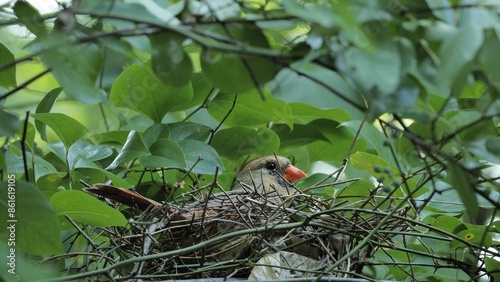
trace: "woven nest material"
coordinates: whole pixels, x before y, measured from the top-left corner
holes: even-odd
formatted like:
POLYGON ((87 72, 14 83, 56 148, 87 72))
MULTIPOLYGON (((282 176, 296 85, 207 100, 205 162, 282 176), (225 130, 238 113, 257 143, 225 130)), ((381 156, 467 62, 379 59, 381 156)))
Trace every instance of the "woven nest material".
POLYGON ((380 244, 390 245, 392 235, 407 227, 404 209, 394 212, 383 211, 376 207, 373 198, 353 202, 349 201, 327 200, 303 194, 283 195, 272 193, 261 195, 248 190, 222 193, 209 196, 192 203, 175 207, 176 213, 166 213, 162 209, 151 210, 136 217, 131 222, 132 228, 122 232, 109 232, 111 243, 123 255, 115 261, 121 261, 134 257, 138 258, 132 270, 129 266, 117 269, 122 276, 135 275, 144 278, 152 277, 166 279, 239 276, 246 276, 257 261, 266 255, 284 251, 311 259, 315 266, 313 269, 300 271, 297 277, 325 275, 336 277, 355 277, 361 274, 364 265, 373 255, 380 244))

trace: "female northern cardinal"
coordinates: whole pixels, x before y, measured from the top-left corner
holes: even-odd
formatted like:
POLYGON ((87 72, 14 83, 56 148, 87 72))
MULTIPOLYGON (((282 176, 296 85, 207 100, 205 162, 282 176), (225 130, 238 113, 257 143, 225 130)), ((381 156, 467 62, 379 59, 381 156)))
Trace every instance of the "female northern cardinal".
MULTIPOLYGON (((292 183, 307 176, 304 172, 292 165, 289 159, 281 156, 265 156, 247 162, 240 170, 237 175, 233 190, 242 190, 253 191, 260 194, 275 192, 286 195, 295 193, 292 183)), ((111 185, 101 184, 97 184, 92 187, 82 189, 83 190, 103 197, 135 208, 139 210, 144 211, 152 207, 161 207, 162 204, 151 199, 149 199, 129 190, 118 188, 111 185)), ((173 213, 173 209, 168 211, 173 213)))
MULTIPOLYGON (((247 198, 255 199, 273 204, 278 204, 284 195, 294 194, 292 183, 307 176, 304 172, 292 165, 289 159, 279 156, 267 156, 249 161, 238 172, 233 188, 234 192, 227 192, 211 195, 200 201, 186 206, 174 208, 144 197, 134 192, 109 185, 99 184, 84 190, 132 207, 144 211, 159 207, 169 219, 165 221, 163 226, 169 226, 173 238, 185 238, 178 242, 174 240, 167 240, 166 245, 176 249, 180 246, 188 246, 225 233, 251 227, 247 225, 268 223, 268 218, 259 219, 260 213, 253 211, 247 198), (187 234, 185 230, 191 230, 187 234), (171 246, 172 242, 176 244, 171 246)), ((252 235, 243 235, 210 246, 206 251, 208 256, 212 257, 219 261, 225 261, 240 257, 251 247, 252 235)), ((269 212, 271 216, 275 213, 269 212)))

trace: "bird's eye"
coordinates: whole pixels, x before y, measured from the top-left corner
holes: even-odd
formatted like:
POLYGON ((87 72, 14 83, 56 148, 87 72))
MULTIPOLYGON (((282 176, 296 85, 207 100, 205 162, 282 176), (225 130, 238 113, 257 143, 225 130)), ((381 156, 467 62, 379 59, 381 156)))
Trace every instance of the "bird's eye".
POLYGON ((266 164, 266 168, 269 170, 271 170, 271 171, 276 169, 276 163, 274 162, 269 162, 266 164))

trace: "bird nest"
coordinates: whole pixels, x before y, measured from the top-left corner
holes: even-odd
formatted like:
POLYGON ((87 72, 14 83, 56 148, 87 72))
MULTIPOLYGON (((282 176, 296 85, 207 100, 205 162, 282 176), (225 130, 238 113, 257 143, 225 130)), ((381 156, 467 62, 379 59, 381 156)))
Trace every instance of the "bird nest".
POLYGON ((406 209, 392 207, 382 210, 373 196, 329 199, 298 193, 291 195, 282 195, 277 193, 259 194, 249 189, 245 191, 233 191, 209 195, 184 204, 159 208, 153 208, 132 217, 130 221, 131 228, 105 229, 110 240, 108 248, 116 251, 117 257, 113 258, 112 276, 147 279, 174 279, 241 276, 256 279, 259 274, 273 272, 276 278, 319 277, 360 277, 363 268, 380 246, 391 246, 391 237, 407 227, 406 209))

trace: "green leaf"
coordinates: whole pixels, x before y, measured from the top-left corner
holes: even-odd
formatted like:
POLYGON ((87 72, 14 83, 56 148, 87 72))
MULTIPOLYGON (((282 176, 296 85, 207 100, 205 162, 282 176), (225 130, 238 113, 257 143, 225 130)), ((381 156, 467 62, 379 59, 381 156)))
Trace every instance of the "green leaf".
MULTIPOLYGON (((36 113, 46 113, 50 112, 51 109, 59 95, 62 91, 64 89, 59 87, 52 90, 46 94, 42 100, 38 105, 36 109, 36 113)), ((35 121, 35 125, 37 130, 40 134, 40 136, 42 140, 47 141, 46 130, 46 125, 40 121, 36 120, 35 121)))
POLYGON ((94 141, 95 143, 102 144, 106 143, 113 144, 111 143, 121 144, 125 144, 129 131, 123 130, 115 130, 117 131, 112 131, 101 133, 93 134, 89 136, 89 139, 94 141))
POLYGON ((393 41, 384 41, 376 44, 373 49, 368 50, 355 47, 348 47, 343 57, 345 60, 347 75, 351 77, 357 85, 367 93, 376 91, 382 95, 386 95, 394 92, 399 84, 400 80, 401 58, 398 51, 397 43, 393 41))
POLYGON ((0 109, 0 136, 11 136, 15 134, 17 132, 20 125, 20 121, 18 117, 15 115, 5 111, 4 109, 0 109))
POLYGON ((214 175, 217 167, 219 168, 218 173, 219 175, 225 168, 219 156, 213 147, 200 141, 187 139, 178 141, 179 145, 183 151, 185 156, 187 165, 187 169, 192 168, 195 163, 196 163, 192 171, 199 174, 203 174, 214 175), (200 157, 202 160, 198 161, 200 157))
POLYGON ((50 202, 59 216, 67 216, 73 220, 80 223, 87 224, 98 227, 121 226, 126 226, 128 223, 127 219, 117 210, 107 205, 93 197, 81 191, 71 190, 56 192, 51 198, 50 202))
MULTIPOLYGON (((370 144, 373 149, 375 149, 379 157, 393 164, 395 163, 394 158, 390 149, 390 147, 384 145, 384 142, 387 138, 382 132, 370 123, 367 122, 363 124, 363 128, 361 129, 360 136, 366 140, 370 144)), ((358 130, 362 122, 358 120, 351 120, 353 121, 348 121, 340 124, 341 127, 345 127, 351 130, 354 135, 358 130)))
POLYGON ((385 160, 375 155, 364 152, 357 152, 352 154, 350 160, 350 164, 357 169, 364 170, 368 172, 372 175, 377 175, 381 173, 376 170, 376 167, 387 168, 389 169, 391 174, 395 175, 399 175, 399 171, 396 166, 391 164, 385 160))
POLYGON ((281 124, 277 124, 272 127, 272 130, 277 133, 280 139, 282 148, 289 147, 305 146, 315 141, 321 140, 329 142, 329 139, 319 130, 313 127, 306 125, 294 124, 292 131, 287 125, 281 124))
POLYGON ((295 68, 302 73, 300 75, 288 69, 281 70, 275 78, 267 84, 274 98, 279 98, 288 103, 295 102, 306 103, 322 109, 327 108, 340 108, 348 112, 353 118, 360 119, 364 114, 353 104, 363 108, 366 102, 364 98, 341 76, 338 73, 317 65, 312 64, 302 65, 295 68), (341 95, 346 99, 342 99, 337 93, 341 95))
MULTIPOLYGON (((30 152, 25 152, 28 159, 28 169, 33 169, 34 171, 35 181, 44 176, 52 174, 59 172, 51 163, 45 160, 41 157, 37 155, 34 155, 30 152)), ((8 151, 6 154, 7 168, 7 172, 15 174, 24 174, 25 172, 23 162, 21 158, 13 153, 8 151)))
POLYGON ((265 128, 254 129, 246 127, 234 127, 226 129, 220 130, 215 134, 211 144, 220 155, 236 161, 241 156, 254 154, 261 155, 268 155, 279 149, 280 145, 280 140, 276 133, 269 129, 265 128))
POLYGON ((479 206, 477 198, 472 184, 473 182, 468 172, 454 163, 450 162, 447 165, 448 180, 452 187, 457 191, 464 206, 466 210, 473 219, 478 215, 479 211, 479 206))
MULTIPOLYGON (((278 70, 278 66, 271 60, 265 58, 234 53, 223 53, 215 51, 211 49, 204 49, 200 56, 203 73, 207 78, 210 81, 223 92, 231 94, 246 92, 254 88, 259 87, 274 77, 278 70)), ((238 24, 225 25, 223 29, 219 24, 207 26, 210 30, 209 31, 223 36, 232 41, 238 41, 238 45, 244 48, 245 46, 260 47, 269 49, 270 47, 268 42, 261 30, 254 25, 236 23, 238 24)))
POLYGON ((214 99, 212 101, 208 110, 211 116, 217 120, 222 121, 225 117, 224 124, 228 126, 263 126, 271 122, 284 123, 293 128, 291 108, 285 102, 279 99, 272 98, 267 90, 264 93, 264 100, 259 96, 255 90, 248 93, 243 94, 238 94, 236 100, 236 105, 232 106, 236 95, 228 94, 220 94, 214 99), (228 115, 232 108, 232 113, 228 115))
MULTIPOLYGON (((457 236, 469 243, 474 244, 488 248, 492 245, 492 238, 490 234, 486 233, 484 229, 478 229, 480 230, 472 229, 468 229, 458 233, 457 236)), ((467 245, 455 239, 453 239, 450 244, 450 250, 452 251, 458 248, 463 248, 467 247, 467 245)))
POLYGON ((441 45, 440 52, 441 64, 438 70, 436 80, 440 91, 437 94, 444 96, 449 96, 449 89, 456 83, 465 84, 464 78, 469 73, 470 67, 468 65, 475 57, 484 40, 484 33, 480 26, 473 23, 469 23, 464 25, 447 40, 441 45))
POLYGON ((38 10, 29 3, 30 2, 18 0, 14 5, 13 9, 16 16, 19 20, 21 24, 25 25, 27 29, 37 36, 43 36, 47 35, 47 30, 44 24, 43 19, 40 14, 38 10))
POLYGON ((149 151, 144 143, 142 139, 136 131, 131 131, 128 136, 126 141, 123 147, 118 155, 115 159, 106 169, 109 170, 114 169, 120 165, 124 163, 138 158, 149 154, 149 151))
POLYGON ((138 157, 141 164, 148 168, 157 168, 161 167, 174 168, 186 168, 186 162, 183 151, 177 142, 167 139, 158 139, 149 147, 150 155, 138 157))
POLYGON ((125 19, 131 23, 150 23, 154 25, 175 25, 179 24, 179 21, 172 12, 167 9, 162 9, 162 11, 158 13, 149 10, 145 6, 138 3, 112 2, 97 0, 87 0, 79 2, 78 9, 79 13, 86 14, 92 14, 98 11, 106 11, 106 16, 110 18, 125 19))
POLYGON ((146 147, 148 148, 156 141, 160 139, 169 139, 170 135, 169 125, 163 124, 153 124, 153 125, 146 129, 142 135, 142 139, 146 147))
POLYGON ((171 32, 164 32, 162 33, 153 34, 148 36, 151 44, 151 62, 152 68, 157 78, 168 86, 175 87, 182 87, 188 84, 191 78, 193 71, 193 66, 189 57, 184 51, 181 43, 184 38, 180 37, 176 34, 171 32))
POLYGON ((348 112, 344 110, 339 108, 321 109, 314 106, 310 104, 304 103, 300 103, 296 102, 294 103, 290 103, 288 104, 292 112, 293 122, 296 123, 305 124, 317 119, 330 119, 338 122, 342 122, 350 120, 350 116, 348 112))
MULTIPOLYGON (((17 86, 16 75, 16 64, 11 65, 13 66, 7 67, 3 67, 0 71, 0 85, 8 89, 17 86)), ((15 61, 15 57, 6 46, 0 43, 0 66, 4 66, 4 64, 11 63, 15 61)))
POLYGON ((19 250, 29 254, 37 255, 41 256, 46 255, 58 254, 62 252, 62 244, 60 238, 60 226, 56 214, 46 198, 42 195, 38 189, 31 184, 16 179, 12 173, 7 176, 8 182, 0 182, 0 212, 2 220, 0 222, 0 235, 4 243, 10 236, 10 230, 6 228, 14 225, 16 229, 12 229, 15 235, 15 247, 19 250), (8 220, 18 220, 13 223, 8 220))
POLYGON ((439 229, 445 232, 453 234, 457 234, 462 231, 466 230, 467 228, 463 222, 457 218, 456 217, 448 216, 439 216, 431 225, 434 227, 439 229))
POLYGON ((166 113, 189 102, 193 96, 191 83, 181 88, 176 88, 170 87, 162 83, 158 79, 153 73, 150 68, 145 65, 134 64, 123 71, 114 83, 111 90, 110 99, 113 104, 117 106, 129 108, 144 114, 155 122, 160 123, 166 113))
POLYGON ((104 100, 104 93, 95 86, 95 82, 101 68, 102 59, 99 48, 93 44, 75 44, 69 41, 65 38, 54 35, 49 37, 30 46, 29 50, 38 52, 37 48, 41 48, 40 58, 45 66, 51 69, 52 74, 63 88, 66 94, 74 99, 86 104, 95 104, 104 100))
POLYGON ((74 119, 64 114, 58 113, 38 113, 31 116, 37 120, 42 122, 48 126, 54 131, 64 144, 67 149, 74 143, 83 137, 89 131, 86 127, 74 119))
POLYGON ((204 125, 198 123, 186 122, 180 122, 176 123, 172 123, 168 125, 170 130, 170 139, 176 141, 188 139, 196 140, 201 141, 206 141, 210 134, 212 130, 208 127, 204 125))
POLYGON ((113 152, 111 148, 101 145, 93 145, 84 140, 79 140, 69 148, 67 157, 69 166, 70 169, 81 168, 99 168, 94 162, 111 156, 113 152))
POLYGON ((493 258, 487 257, 485 257, 485 264, 487 272, 490 276, 493 279, 490 281, 500 281, 500 261, 497 260, 493 258))
MULTIPOLYGON (((354 136, 347 128, 339 127, 338 123, 332 120, 324 119, 317 119, 307 125, 315 128, 328 138, 329 142, 317 141, 307 146, 311 162, 318 161, 336 162, 341 161, 345 158, 347 153, 353 142, 354 136)), ((354 152, 359 151, 365 151, 367 146, 365 140, 361 139, 356 142, 352 151, 354 152)))
POLYGON ((500 42, 498 32, 493 33, 489 33, 485 39, 485 41, 478 53, 478 59, 479 65, 482 70, 487 76, 487 78, 490 82, 490 87, 495 87, 497 91, 500 91, 500 84, 497 82, 500 81, 500 68, 493 58, 496 58, 497 52, 500 48, 500 42))

